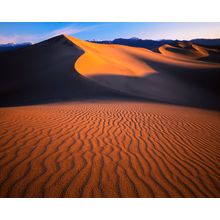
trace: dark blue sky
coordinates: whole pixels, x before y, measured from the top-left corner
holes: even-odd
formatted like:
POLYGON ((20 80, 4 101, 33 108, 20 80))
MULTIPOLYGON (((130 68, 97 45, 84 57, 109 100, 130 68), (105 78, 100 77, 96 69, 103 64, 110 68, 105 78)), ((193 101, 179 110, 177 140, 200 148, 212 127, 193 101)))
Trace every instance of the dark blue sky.
POLYGON ((0 23, 0 43, 5 43, 12 42, 16 43, 25 42, 30 42, 35 43, 49 38, 61 34, 65 34, 74 36, 81 39, 88 40, 111 40, 115 38, 127 38, 136 37, 144 39, 176 39, 185 40, 197 38, 220 38, 220 23, 197 23, 189 22, 191 23, 158 22, 153 23, 151 22, 129 22, 124 23, 122 22, 76 22, 70 23, 56 22, 52 23, 44 22, 36 23, 32 22, 28 23, 0 23))

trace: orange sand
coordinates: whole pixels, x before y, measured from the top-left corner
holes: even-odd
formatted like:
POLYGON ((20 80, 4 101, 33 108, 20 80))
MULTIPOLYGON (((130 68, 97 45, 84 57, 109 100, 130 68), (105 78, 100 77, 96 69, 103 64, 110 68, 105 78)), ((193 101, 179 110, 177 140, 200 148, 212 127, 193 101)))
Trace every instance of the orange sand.
POLYGON ((179 59, 187 61, 192 60, 198 60, 202 58, 204 59, 208 59, 213 55, 210 55, 214 52, 215 53, 220 53, 220 51, 217 49, 213 49, 204 47, 194 44, 190 43, 186 43, 180 42, 177 46, 173 46, 168 44, 166 44, 158 48, 159 52, 164 55, 175 59, 179 59))
POLYGON ((220 175, 220 113, 212 111, 158 104, 147 104, 135 102, 94 102, 71 103, 5 108, 0 108, 0 197, 7 197, 219 197, 220 175))

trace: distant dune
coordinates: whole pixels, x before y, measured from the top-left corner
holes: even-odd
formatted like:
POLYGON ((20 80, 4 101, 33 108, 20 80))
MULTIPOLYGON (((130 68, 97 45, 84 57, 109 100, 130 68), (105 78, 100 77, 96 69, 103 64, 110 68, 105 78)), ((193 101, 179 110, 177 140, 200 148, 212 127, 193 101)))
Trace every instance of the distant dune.
POLYGON ((161 45, 154 51, 142 48, 110 44, 101 44, 83 41, 73 37, 61 35, 40 43, 16 50, 0 54, 0 168, 0 197, 220 197, 220 101, 220 53, 219 48, 202 46, 194 43, 178 42, 161 45))
POLYGON ((208 62, 215 62, 220 63, 220 50, 218 49, 201 46, 195 44, 189 43, 180 42, 179 44, 173 45, 166 44, 160 47, 159 48, 159 52, 164 55, 167 56, 171 57, 175 59, 176 58, 186 60, 202 60, 208 62))
POLYGON ((196 45, 190 44, 185 44, 181 43, 176 46, 168 45, 164 45, 159 48, 160 53, 166 56, 173 57, 174 59, 191 60, 197 60, 203 57, 208 57, 209 55, 208 51, 200 47, 196 47, 196 45))

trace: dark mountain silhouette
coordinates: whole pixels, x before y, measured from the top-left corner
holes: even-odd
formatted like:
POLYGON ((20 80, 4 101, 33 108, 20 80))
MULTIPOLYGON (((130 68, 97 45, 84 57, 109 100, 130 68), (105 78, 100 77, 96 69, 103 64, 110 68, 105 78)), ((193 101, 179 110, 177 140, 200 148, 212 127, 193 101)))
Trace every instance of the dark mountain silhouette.
POLYGON ((197 44, 205 46, 216 46, 214 47, 219 46, 220 48, 220 39, 195 39, 191 40, 191 42, 197 44))
MULTIPOLYGON (((97 41, 93 40, 88 42, 92 42, 104 44, 116 44, 129 46, 146 48, 151 50, 155 50, 159 47, 165 44, 175 44, 175 42, 180 42, 182 41, 176 40, 163 39, 161 40, 153 40, 147 39, 145 40, 134 37, 132 38, 127 39, 123 38, 118 38, 111 41, 106 40, 102 41, 97 41)), ((182 42, 191 42, 199 45, 206 46, 214 46, 215 48, 218 47, 220 48, 220 39, 193 39, 189 41, 183 40, 182 42)), ((30 42, 26 42, 22 43, 14 44, 15 43, 0 44, 0 52, 12 51, 13 50, 26 47, 32 45, 30 42)))
POLYGON ((156 49, 161 46, 165 44, 169 44, 173 42, 172 40, 161 40, 157 41, 153 40, 144 40, 137 38, 133 38, 127 39, 120 38, 110 41, 91 41, 96 43, 111 44, 116 44, 128 46, 139 47, 145 48, 153 50, 156 49))
POLYGON ((0 44, 0 52, 12 51, 13 50, 20 48, 22 48, 32 45, 30 42, 26 42, 24 43, 20 43, 16 44, 12 43, 4 44, 0 44))
POLYGON ((115 39, 111 41, 89 41, 92 42, 104 44, 116 44, 129 46, 147 48, 145 49, 155 50, 159 47, 165 44, 174 44, 177 42, 189 42, 204 46, 211 46, 220 47, 220 39, 195 39, 187 41, 188 40, 179 41, 181 40, 171 40, 167 39, 157 40, 151 40, 147 39, 145 40, 137 38, 132 38, 127 39, 121 38, 115 39))

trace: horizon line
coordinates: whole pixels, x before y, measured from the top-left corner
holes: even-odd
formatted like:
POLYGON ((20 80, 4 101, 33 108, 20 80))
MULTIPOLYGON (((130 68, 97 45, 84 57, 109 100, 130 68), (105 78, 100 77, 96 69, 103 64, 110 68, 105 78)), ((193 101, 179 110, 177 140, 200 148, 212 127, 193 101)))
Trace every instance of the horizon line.
MULTIPOLYGON (((132 39, 143 40, 160 41, 166 40, 177 41, 184 41, 201 40, 220 40, 220 36, 219 38, 193 38, 189 40, 183 39, 185 40, 175 39, 171 39, 167 38, 157 39, 144 38, 132 37, 128 38, 118 37, 120 38, 115 38, 112 40, 98 40, 94 39, 90 40, 85 40, 83 41, 94 42, 110 42, 119 39, 131 40, 132 39)), ((40 41, 38 42, 25 41, 21 42, 12 42, 4 43, 0 43, 0 45, 5 45, 12 44, 16 45, 17 44, 22 44, 29 43, 33 45, 38 43, 43 42, 50 39, 60 36, 64 36, 64 38, 66 34, 60 34, 40 41)), ((78 39, 83 40, 79 38, 74 36, 75 35, 68 35, 74 37, 78 39)))

